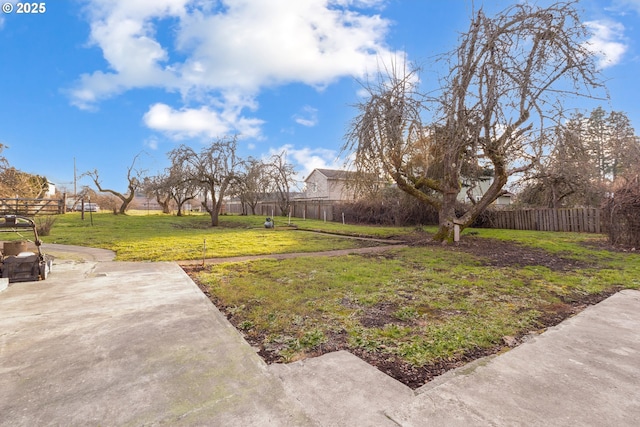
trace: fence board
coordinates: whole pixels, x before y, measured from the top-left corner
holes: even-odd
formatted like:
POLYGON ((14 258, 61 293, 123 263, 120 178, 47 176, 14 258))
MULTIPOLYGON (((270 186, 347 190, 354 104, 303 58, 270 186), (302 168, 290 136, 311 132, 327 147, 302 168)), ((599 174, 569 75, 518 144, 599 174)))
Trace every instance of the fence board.
POLYGON ((513 210, 501 210, 491 211, 486 214, 489 218, 488 223, 496 228, 526 230, 553 231, 597 233, 601 233, 604 228, 601 223, 602 218, 600 209, 594 208, 574 208, 570 209, 535 209, 513 210))
MULTIPOLYGON (((339 219, 340 213, 334 213, 334 205, 340 201, 318 200, 295 200, 290 203, 291 212, 291 216, 295 218, 316 219, 331 221, 339 219)), ((275 202, 259 202, 256 208, 256 214, 268 217, 273 216, 277 217, 282 215, 280 208, 275 202)), ((225 202, 224 211, 230 213, 242 213, 242 208, 240 202, 225 202)), ((283 215, 288 215, 288 212, 283 215)))
POLYGON ((10 199, 6 198, 0 198, 0 214, 5 215, 19 215, 30 216, 50 214, 61 214, 65 212, 65 204, 63 199, 41 199, 19 198, 14 198, 10 199))
POLYGON ((569 227, 568 222, 568 216, 566 213, 566 211, 562 210, 563 211, 558 211, 555 213, 557 217, 557 225, 553 228, 556 229, 561 230, 565 230, 569 227))

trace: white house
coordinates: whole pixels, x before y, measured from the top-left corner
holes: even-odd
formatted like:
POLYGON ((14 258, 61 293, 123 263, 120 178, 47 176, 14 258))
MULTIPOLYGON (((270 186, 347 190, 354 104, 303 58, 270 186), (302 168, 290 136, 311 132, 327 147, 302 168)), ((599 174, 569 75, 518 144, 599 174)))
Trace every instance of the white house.
POLYGON ((305 190, 302 196, 307 199, 344 200, 353 200, 355 196, 353 190, 349 188, 348 184, 354 173, 349 171, 329 169, 314 169, 305 180, 305 190))
MULTIPOLYGON (((489 188, 493 182, 493 177, 481 177, 472 185, 471 181, 463 180, 461 190, 457 198, 459 202, 471 202, 470 198, 473 197, 475 201, 479 201, 489 188)), ((512 194, 510 193, 505 193, 497 198, 493 204, 497 206, 505 206, 511 204, 512 194)))
MULTIPOLYGON (((354 200, 355 196, 353 189, 349 185, 349 181, 354 178, 354 172, 342 170, 326 169, 314 169, 305 180, 305 189, 301 198, 308 199, 341 200, 354 200)), ((458 195, 459 202, 470 202, 470 197, 473 197, 477 202, 483 196, 493 182, 493 177, 481 177, 472 188, 471 182, 463 182, 461 191, 458 195)), ((505 206, 511 204, 512 193, 507 193, 499 198, 493 203, 498 206, 505 206)))
POLYGON ((45 195, 45 197, 47 197, 51 198, 55 196, 56 192, 56 185, 52 182, 51 181, 47 181, 47 187, 48 185, 47 191, 45 195))

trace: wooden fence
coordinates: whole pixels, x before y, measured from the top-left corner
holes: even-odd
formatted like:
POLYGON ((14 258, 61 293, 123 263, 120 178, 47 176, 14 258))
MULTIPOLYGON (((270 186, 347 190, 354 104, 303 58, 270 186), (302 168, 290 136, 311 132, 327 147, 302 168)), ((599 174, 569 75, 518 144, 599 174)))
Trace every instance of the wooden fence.
MULTIPOLYGON (((334 206, 339 201, 319 200, 295 200, 291 202, 291 218, 317 219, 329 221, 334 221, 334 206)), ((282 216, 279 205, 274 202, 259 202, 254 213, 267 217, 276 216, 282 216)), ((237 214, 242 213, 242 207, 240 202, 229 202, 224 204, 223 212, 237 214)), ((339 220, 340 213, 337 214, 336 220, 339 220)), ((288 212, 283 216, 288 216, 288 212)))
POLYGON ((10 199, 6 198, 0 198, 0 215, 20 215, 29 216, 51 214, 60 214, 65 213, 65 204, 64 199, 42 199, 14 198, 10 199))
POLYGON ((509 210, 495 210, 486 213, 487 227, 496 228, 526 230, 551 231, 576 232, 598 233, 605 232, 600 209, 594 208, 573 208, 571 209, 531 209, 509 210))
MULTIPOLYGON (((543 209, 491 210, 485 212, 481 221, 483 227, 492 228, 527 230, 577 232, 596 233, 606 232, 607 228, 604 224, 600 209, 594 208, 573 208, 571 209, 543 209)), ((291 204, 291 218, 300 218, 317 219, 329 221, 341 221, 341 212, 337 211, 336 205, 342 202, 325 200, 294 200, 291 204)), ((260 202, 256 209, 256 214, 267 217, 274 216, 281 216, 280 210, 277 204, 273 202, 260 202)), ((224 212, 231 213, 242 213, 242 207, 238 201, 225 204, 224 212)))

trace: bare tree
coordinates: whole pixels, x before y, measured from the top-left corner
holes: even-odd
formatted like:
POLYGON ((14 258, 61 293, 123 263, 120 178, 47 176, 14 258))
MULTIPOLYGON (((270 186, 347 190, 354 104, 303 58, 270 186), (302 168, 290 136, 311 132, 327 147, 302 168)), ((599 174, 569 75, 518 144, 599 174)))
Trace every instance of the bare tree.
POLYGON ((99 191, 104 193, 108 193, 120 199, 121 204, 118 210, 119 214, 125 214, 129 205, 133 200, 137 191, 141 188, 143 180, 142 179, 143 172, 135 169, 135 164, 141 153, 139 153, 134 158, 127 170, 127 193, 122 193, 112 189, 104 188, 102 186, 98 170, 89 171, 82 174, 90 177, 99 191))
POLYGON ((7 146, 1 143, 0 144, 0 172, 4 170, 5 168, 9 167, 9 164, 5 156, 1 155, 2 152, 6 147, 7 146))
POLYGON ((153 197, 162 208, 162 212, 166 214, 171 214, 171 204, 172 200, 171 193, 171 188, 169 184, 169 174, 163 173, 156 176, 144 178, 142 186, 147 197, 153 197))
POLYGON ((624 246, 630 248, 636 248, 640 247, 640 215, 637 214, 640 212, 640 164, 636 163, 619 176, 617 180, 611 187, 603 204, 603 218, 607 226, 607 232, 609 236, 609 242, 614 245, 624 246))
POLYGON ((187 163, 183 163, 177 152, 173 151, 168 154, 171 161, 171 166, 165 169, 165 171, 157 176, 145 178, 144 188, 146 193, 153 196, 163 209, 163 213, 171 213, 171 207, 173 201, 177 209, 177 216, 182 216, 185 203, 196 198, 198 194, 198 182, 194 180, 192 171, 188 170, 191 166, 187 163))
POLYGON ((43 176, 35 175, 24 172, 12 167, 7 167, 0 170, 0 197, 40 198, 44 197, 49 188, 47 178, 43 176))
POLYGON ((590 167, 592 163, 585 141, 582 136, 585 125, 581 115, 577 115, 575 119, 557 127, 553 133, 549 132, 549 137, 553 138, 551 151, 541 158, 540 162, 529 172, 527 179, 523 181, 524 186, 518 197, 518 203, 528 206, 555 208, 577 206, 600 206, 601 188, 597 183, 597 174, 594 168, 590 167))
POLYGON ((293 165, 287 162, 285 150, 279 154, 276 154, 271 157, 271 162, 268 166, 268 175, 270 183, 270 187, 276 195, 278 205, 280 209, 281 215, 287 215, 289 211, 291 202, 290 199, 292 186, 295 182, 294 178, 295 174, 295 170, 293 165))
POLYGON ((255 216, 257 204, 261 201, 265 199, 266 194, 270 187, 269 166, 264 161, 252 158, 249 158, 244 164, 244 169, 239 175, 233 186, 233 191, 240 200, 242 205, 242 210, 245 215, 249 213, 247 208, 251 208, 251 214, 255 216))
POLYGON ((75 196, 73 208, 75 210, 82 210, 85 203, 96 203, 102 210, 107 211, 117 212, 122 202, 119 198, 109 193, 100 193, 89 186, 82 186, 75 196))
POLYGON ((49 188, 47 177, 32 174, 21 171, 11 166, 8 161, 1 153, 7 146, 0 142, 0 197, 6 197, 41 198, 45 196, 49 188))
POLYGON ((173 183, 171 196, 177 207, 177 216, 182 216, 184 211, 184 207, 186 203, 197 198, 198 192, 198 186, 192 181, 175 176, 169 176, 173 183))
POLYGON ((560 98, 566 95, 589 95, 591 90, 600 86, 593 54, 584 43, 588 34, 575 9, 576 1, 554 3, 545 9, 525 2, 510 6, 493 18, 487 17, 481 8, 474 14, 468 31, 460 36, 460 46, 445 57, 450 61, 450 73, 444 80, 441 95, 436 99, 429 99, 417 90, 417 70, 387 70, 381 73, 377 84, 366 84, 370 97, 358 106, 359 114, 353 122, 344 147, 345 151, 355 151, 355 164, 359 170, 380 171, 394 180, 401 189, 439 211, 439 231, 434 238, 444 241, 453 241, 455 223, 462 229, 471 225, 478 215, 502 194, 510 177, 523 172, 535 165, 548 141, 544 134, 549 123, 558 120, 561 109, 560 98), (463 167, 473 170, 490 169, 494 179, 484 194, 463 210, 455 210, 464 179, 463 167), (422 117, 429 105, 437 118, 431 126, 424 126, 422 117))
POLYGON ((242 164, 242 160, 237 155, 237 136, 217 139, 198 153, 190 147, 183 145, 173 150, 169 154, 173 164, 182 164, 185 168, 185 176, 190 181, 197 184, 202 191, 204 199, 202 203, 205 210, 210 214, 212 226, 217 226, 219 222, 219 214, 226 194, 233 180, 237 179, 238 172, 242 164))
POLYGON ((576 114, 565 124, 558 125, 553 135, 554 139, 553 148, 530 173, 531 178, 519 196, 518 200, 527 204, 551 207, 592 206, 599 206, 605 197, 611 190, 611 184, 640 162, 640 142, 625 113, 619 112, 607 113, 599 106, 588 115, 576 114))

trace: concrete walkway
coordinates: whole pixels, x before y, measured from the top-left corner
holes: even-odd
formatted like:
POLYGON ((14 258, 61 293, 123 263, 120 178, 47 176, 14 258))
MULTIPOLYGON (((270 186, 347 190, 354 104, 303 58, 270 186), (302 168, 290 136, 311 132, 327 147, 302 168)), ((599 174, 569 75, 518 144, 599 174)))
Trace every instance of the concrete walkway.
POLYGON ((391 412, 390 416, 401 426, 422 426, 427 419, 430 425, 460 426, 640 426, 640 291, 625 290, 567 320, 530 341, 504 354, 480 361, 446 374, 418 390, 418 396, 409 403, 391 412))
POLYGON ((174 263, 139 263, 80 261, 75 255, 63 260, 63 254, 45 248, 48 252, 59 256, 47 281, 11 284, 0 296, 0 426, 33 426, 54 425, 67 426, 218 425, 248 426, 269 425, 314 425, 300 408, 287 398, 282 385, 268 370, 264 362, 182 270, 174 263))
POLYGON ((623 291, 511 351, 450 372, 415 392, 344 351, 287 365, 267 365, 175 263, 136 263, 114 262, 111 252, 96 250, 86 253, 79 249, 46 245, 45 251, 58 257, 47 281, 12 284, 0 294, 0 426, 139 426, 143 425, 214 426, 352 426, 549 425, 636 426, 640 417, 640 291, 623 291))

